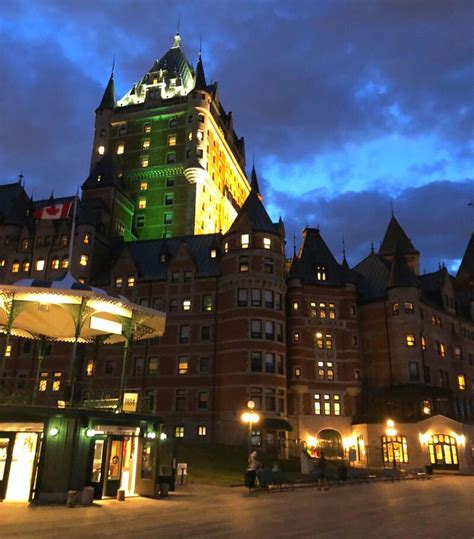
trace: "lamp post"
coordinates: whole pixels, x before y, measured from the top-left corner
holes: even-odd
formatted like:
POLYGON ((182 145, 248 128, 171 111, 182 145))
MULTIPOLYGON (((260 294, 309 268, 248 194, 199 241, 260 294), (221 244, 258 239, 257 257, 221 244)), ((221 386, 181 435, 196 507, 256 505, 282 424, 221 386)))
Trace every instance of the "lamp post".
POLYGON ((241 418, 242 422, 248 424, 248 451, 250 455, 252 447, 252 427, 254 424, 259 422, 260 418, 259 414, 253 411, 255 407, 255 401, 249 400, 247 404, 248 411, 242 413, 241 418))

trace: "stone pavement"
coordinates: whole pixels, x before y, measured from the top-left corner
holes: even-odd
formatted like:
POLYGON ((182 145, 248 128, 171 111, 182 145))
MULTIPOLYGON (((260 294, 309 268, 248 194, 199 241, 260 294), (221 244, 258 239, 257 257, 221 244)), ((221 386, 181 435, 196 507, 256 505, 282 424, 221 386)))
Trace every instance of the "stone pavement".
POLYGON ((112 500, 99 502, 92 507, 76 507, 72 509, 56 506, 29 507, 23 504, 7 503, 0 504, 0 538, 93 538, 164 537, 168 539, 189 537, 234 538, 343 538, 376 537, 404 539, 421 538, 461 538, 472 539, 474 535, 474 477, 444 476, 428 481, 412 481, 351 486, 331 489, 327 492, 307 488, 284 492, 249 494, 242 488, 228 488, 193 485, 182 487, 175 495, 159 500, 135 498, 122 502, 112 500))

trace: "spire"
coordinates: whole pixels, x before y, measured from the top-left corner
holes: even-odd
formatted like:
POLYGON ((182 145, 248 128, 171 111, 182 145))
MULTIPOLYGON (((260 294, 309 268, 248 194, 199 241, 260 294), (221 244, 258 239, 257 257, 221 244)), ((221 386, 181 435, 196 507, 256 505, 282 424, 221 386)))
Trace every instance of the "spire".
POLYGON ((255 191, 258 196, 259 196, 260 200, 262 199, 260 192, 257 175, 255 169, 255 162, 253 162, 253 164, 251 174, 251 178, 250 185, 252 190, 255 191))
POLYGON ((205 90, 207 89, 207 85, 203 66, 201 50, 200 48, 199 55, 196 70, 195 89, 198 90, 205 90))
POLYGON ((115 90, 114 85, 114 75, 115 61, 115 57, 114 57, 111 74, 106 88, 105 90, 100 104, 96 111, 109 110, 114 110, 116 106, 115 90))

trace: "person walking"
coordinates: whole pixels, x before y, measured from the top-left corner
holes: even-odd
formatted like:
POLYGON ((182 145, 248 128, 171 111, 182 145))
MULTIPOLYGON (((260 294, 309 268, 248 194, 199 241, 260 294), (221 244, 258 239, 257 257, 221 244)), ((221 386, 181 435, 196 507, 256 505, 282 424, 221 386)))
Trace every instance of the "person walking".
POLYGON ((256 451, 251 452, 248 459, 248 467, 247 471, 248 475, 248 485, 249 489, 255 488, 256 484, 257 472, 262 466, 259 456, 258 450, 254 450, 256 451))

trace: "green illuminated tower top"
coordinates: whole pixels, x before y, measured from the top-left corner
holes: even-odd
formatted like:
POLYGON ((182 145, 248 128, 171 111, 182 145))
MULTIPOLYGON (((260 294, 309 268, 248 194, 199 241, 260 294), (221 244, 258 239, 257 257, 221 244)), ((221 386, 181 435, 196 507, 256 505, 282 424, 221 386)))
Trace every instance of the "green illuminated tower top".
POLYGON ((224 232, 230 227, 251 188, 245 172, 245 154, 243 138, 238 138, 233 128, 232 113, 226 113, 219 99, 217 83, 207 84, 201 54, 194 70, 181 49, 181 37, 176 33, 171 47, 121 99, 116 101, 113 72, 97 109, 90 175, 85 184, 88 197, 101 196, 104 187, 101 161, 112 161, 115 174, 114 185, 119 185, 124 198, 109 204, 112 212, 111 232, 129 239, 137 238, 145 239, 224 232))

